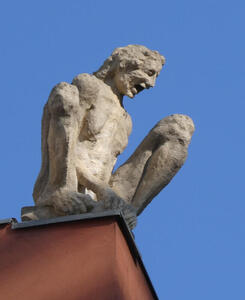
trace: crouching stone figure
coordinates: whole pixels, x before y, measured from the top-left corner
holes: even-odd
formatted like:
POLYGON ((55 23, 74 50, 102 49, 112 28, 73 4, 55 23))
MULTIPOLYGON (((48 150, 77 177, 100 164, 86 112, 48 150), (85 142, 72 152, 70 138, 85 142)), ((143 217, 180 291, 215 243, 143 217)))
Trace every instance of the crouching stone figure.
POLYGON ((113 173, 112 172, 118 156, 127 145, 132 126, 131 118, 123 106, 123 96, 133 97, 141 91, 154 86, 165 60, 157 51, 152 51, 143 46, 134 45, 115 49, 99 70, 92 75, 88 74, 81 74, 75 77, 71 84, 62 81, 54 87, 44 108, 42 123, 42 163, 40 172, 34 187, 33 195, 36 206, 22 208, 22 220, 41 219, 72 214, 101 211, 108 209, 121 209, 131 229, 136 225, 136 218, 158 193, 167 185, 183 164, 187 156, 187 148, 194 130, 193 122, 188 116, 177 114, 169 116, 158 122, 145 138, 128 160, 113 173))

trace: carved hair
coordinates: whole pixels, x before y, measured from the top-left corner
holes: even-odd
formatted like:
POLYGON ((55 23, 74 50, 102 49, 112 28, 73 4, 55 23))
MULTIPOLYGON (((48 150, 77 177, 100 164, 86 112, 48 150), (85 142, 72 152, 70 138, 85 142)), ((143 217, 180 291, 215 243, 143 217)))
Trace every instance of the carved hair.
POLYGON ((121 69, 131 70, 139 68, 147 60, 159 61, 163 65, 165 62, 165 58, 161 55, 160 55, 158 51, 153 51, 143 46, 139 45, 129 45, 125 47, 116 48, 108 59, 106 59, 104 63, 99 70, 93 73, 96 77, 102 80, 108 79, 113 77, 118 68, 121 69))

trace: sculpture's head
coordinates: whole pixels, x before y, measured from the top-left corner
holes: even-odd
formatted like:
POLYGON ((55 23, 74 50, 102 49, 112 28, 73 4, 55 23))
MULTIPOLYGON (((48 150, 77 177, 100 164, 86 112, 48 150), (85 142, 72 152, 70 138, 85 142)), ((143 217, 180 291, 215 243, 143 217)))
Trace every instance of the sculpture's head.
POLYGON ((152 51, 145 47, 140 45, 128 45, 128 46, 115 49, 110 57, 106 60, 101 68, 96 72, 94 74, 96 77, 106 82, 113 82, 114 87, 116 88, 121 95, 125 95, 132 98, 141 91, 146 88, 154 87, 156 78, 159 74, 165 62, 165 58, 156 51, 152 51))

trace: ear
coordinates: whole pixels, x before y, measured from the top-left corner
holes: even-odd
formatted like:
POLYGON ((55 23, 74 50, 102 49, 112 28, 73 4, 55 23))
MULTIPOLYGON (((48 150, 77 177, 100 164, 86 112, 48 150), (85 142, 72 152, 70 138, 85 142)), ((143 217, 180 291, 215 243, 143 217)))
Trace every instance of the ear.
POLYGON ((119 64, 119 71, 120 71, 126 68, 126 65, 124 61, 121 61, 119 64))

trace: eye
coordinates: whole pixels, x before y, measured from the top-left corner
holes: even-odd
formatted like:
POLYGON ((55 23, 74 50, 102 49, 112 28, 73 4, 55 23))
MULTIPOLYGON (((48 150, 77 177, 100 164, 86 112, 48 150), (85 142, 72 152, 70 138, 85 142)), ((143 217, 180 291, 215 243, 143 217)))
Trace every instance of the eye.
POLYGON ((183 139, 178 139, 179 143, 184 146, 185 144, 183 139))
POLYGON ((149 77, 150 75, 150 77, 155 75, 156 73, 156 71, 154 70, 149 70, 147 73, 149 77))

